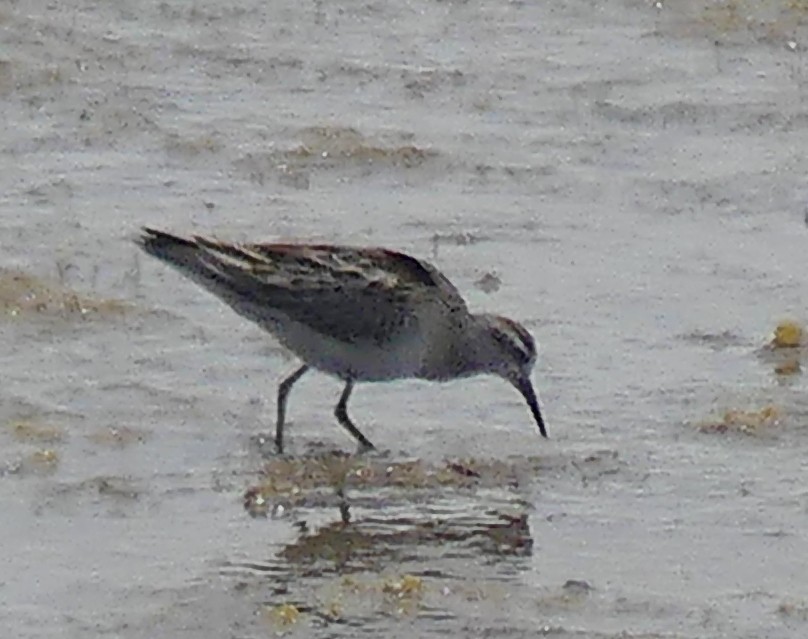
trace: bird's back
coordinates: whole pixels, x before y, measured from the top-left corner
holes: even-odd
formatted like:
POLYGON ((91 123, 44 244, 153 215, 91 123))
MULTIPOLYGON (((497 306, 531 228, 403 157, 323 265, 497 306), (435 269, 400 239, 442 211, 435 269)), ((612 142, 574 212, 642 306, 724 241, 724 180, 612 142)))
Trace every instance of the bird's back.
POLYGON ((451 314, 467 314, 465 302, 450 281, 432 265, 405 254, 380 248, 303 244, 235 244, 199 237, 187 239, 151 229, 145 229, 138 243, 146 252, 171 265, 226 302, 238 312, 272 332, 291 350, 314 366, 343 377, 352 375, 358 379, 386 379, 415 375, 423 362, 425 349, 434 348, 435 332, 451 314))

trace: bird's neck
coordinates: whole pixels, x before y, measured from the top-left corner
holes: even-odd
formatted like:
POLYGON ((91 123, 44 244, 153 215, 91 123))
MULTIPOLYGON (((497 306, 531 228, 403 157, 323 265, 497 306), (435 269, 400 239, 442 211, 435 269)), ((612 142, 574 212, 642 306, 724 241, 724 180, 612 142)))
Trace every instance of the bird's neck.
POLYGON ((429 351, 420 378, 439 381, 490 373, 492 357, 489 352, 491 345, 490 335, 485 325, 477 316, 472 315, 466 317, 461 325, 449 327, 434 337, 435 344, 429 351))

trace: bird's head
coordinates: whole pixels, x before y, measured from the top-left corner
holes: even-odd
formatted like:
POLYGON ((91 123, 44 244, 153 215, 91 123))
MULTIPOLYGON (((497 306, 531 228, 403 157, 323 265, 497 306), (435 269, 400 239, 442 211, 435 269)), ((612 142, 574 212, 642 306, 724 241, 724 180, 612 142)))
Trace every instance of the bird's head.
POLYGON ((501 316, 484 314, 477 316, 483 327, 483 339, 487 342, 480 350, 486 353, 486 364, 487 372, 500 376, 516 388, 526 401, 543 437, 548 437, 540 410, 538 399, 531 380, 531 375, 537 356, 536 344, 530 333, 520 324, 510 319, 501 316))

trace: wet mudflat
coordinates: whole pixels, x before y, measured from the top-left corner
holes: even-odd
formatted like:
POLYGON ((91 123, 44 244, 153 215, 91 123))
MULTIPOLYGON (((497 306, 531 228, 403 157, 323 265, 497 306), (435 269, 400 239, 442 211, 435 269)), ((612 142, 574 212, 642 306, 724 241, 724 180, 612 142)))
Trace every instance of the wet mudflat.
POLYGON ((804 340, 785 328, 773 348, 770 334, 784 318, 806 323, 807 30, 808 9, 803 2, 439 2, 390 3, 48 2, 25 0, 0 6, 0 108, 2 112, 0 191, 0 496, 0 625, 17 637, 224 637, 309 636, 804 637, 808 626, 808 447, 804 340), (341 385, 320 375, 301 380, 289 400, 288 459, 271 456, 262 438, 272 431, 276 385, 296 365, 272 340, 189 282, 139 254, 130 240, 142 224, 239 240, 308 240, 389 246, 431 259, 455 282, 473 306, 523 320, 543 347, 535 376, 552 438, 541 441, 520 397, 502 381, 480 378, 440 386, 417 382, 357 386, 351 415, 382 452, 359 459, 331 414, 341 385))

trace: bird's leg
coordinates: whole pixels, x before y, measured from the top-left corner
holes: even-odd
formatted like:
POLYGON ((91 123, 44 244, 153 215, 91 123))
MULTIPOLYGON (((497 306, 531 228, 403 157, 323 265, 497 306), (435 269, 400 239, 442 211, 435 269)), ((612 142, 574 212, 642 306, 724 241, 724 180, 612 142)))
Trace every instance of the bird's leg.
POLYGON ((280 383, 277 398, 277 414, 275 443, 277 454, 283 454, 283 432, 286 410, 286 402, 290 391, 292 387, 309 369, 309 365, 303 365, 280 383))
POLYGON ((375 448, 371 442, 364 436, 352 422, 349 417, 347 411, 347 403, 353 388, 353 380, 348 379, 345 387, 339 400, 334 413, 340 424, 349 431, 354 438, 359 442, 361 451, 369 450, 375 448))

